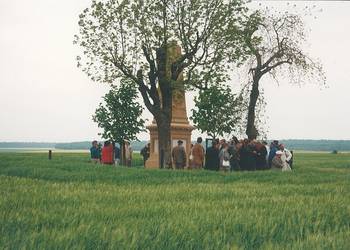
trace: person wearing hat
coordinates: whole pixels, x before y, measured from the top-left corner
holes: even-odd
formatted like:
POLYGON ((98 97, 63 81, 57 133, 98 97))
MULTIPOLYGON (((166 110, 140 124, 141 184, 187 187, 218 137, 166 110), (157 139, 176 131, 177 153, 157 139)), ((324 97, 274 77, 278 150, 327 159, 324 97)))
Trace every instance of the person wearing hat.
POLYGON ((187 161, 186 157, 186 153, 184 148, 183 146, 183 142, 182 140, 178 140, 177 144, 178 145, 174 147, 172 151, 172 156, 173 162, 175 166, 175 169, 184 169, 184 168, 186 165, 186 161, 187 161))
POLYGON ((284 165, 282 158, 281 159, 283 152, 279 150, 277 151, 276 152, 274 158, 272 160, 271 165, 271 169, 274 170, 283 170, 281 169, 285 166, 284 165))

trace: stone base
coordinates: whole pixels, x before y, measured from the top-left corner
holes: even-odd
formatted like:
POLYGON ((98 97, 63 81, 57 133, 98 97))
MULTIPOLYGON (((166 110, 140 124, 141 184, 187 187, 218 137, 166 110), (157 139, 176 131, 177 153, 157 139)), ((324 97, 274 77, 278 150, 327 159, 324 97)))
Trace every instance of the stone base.
MULTIPOLYGON (((171 136, 172 148, 176 146, 178 140, 182 140, 184 143, 183 145, 185 148, 187 156, 187 163, 186 165, 188 166, 189 155, 191 142, 191 133, 194 128, 194 127, 189 124, 179 123, 171 123, 171 136)), ((150 157, 146 162, 146 168, 159 168, 160 166, 159 162, 158 141, 158 136, 157 125, 154 123, 150 124, 152 125, 147 126, 147 130, 148 128, 150 132, 150 142, 151 146, 150 153, 150 157)))

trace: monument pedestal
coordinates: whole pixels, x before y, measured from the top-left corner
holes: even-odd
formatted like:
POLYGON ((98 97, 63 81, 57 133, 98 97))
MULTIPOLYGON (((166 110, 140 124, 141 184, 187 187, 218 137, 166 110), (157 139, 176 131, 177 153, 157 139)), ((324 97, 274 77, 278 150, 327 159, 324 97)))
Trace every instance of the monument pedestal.
MULTIPOLYGON (((182 140, 187 156, 187 167, 188 165, 189 156, 191 141, 191 133, 194 127, 189 124, 181 123, 175 123, 171 122, 171 142, 172 148, 176 146, 178 140, 182 140)), ((159 159, 158 136, 157 126, 154 121, 151 125, 147 126, 147 128, 150 132, 150 158, 146 162, 146 168, 160 168, 159 159)))

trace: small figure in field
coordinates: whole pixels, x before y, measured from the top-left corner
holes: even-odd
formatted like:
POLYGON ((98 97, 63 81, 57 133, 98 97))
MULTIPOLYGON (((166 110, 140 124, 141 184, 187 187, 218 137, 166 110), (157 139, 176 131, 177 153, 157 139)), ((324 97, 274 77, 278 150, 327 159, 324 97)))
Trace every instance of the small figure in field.
POLYGON ((115 166, 119 166, 120 165, 121 151, 119 147, 117 146, 119 145, 114 145, 114 154, 115 162, 115 166))
POLYGON ((262 141, 262 143, 265 147, 267 153, 266 158, 267 166, 266 166, 268 169, 268 160, 269 156, 270 148, 267 142, 266 141, 262 141))
POLYGON ((146 163, 146 162, 150 156, 150 143, 149 143, 144 147, 143 147, 141 151, 140 152, 140 153, 143 157, 144 168, 146 163))
POLYGON ((254 171, 256 168, 256 159, 257 153, 255 147, 255 142, 253 141, 249 141, 248 139, 244 139, 242 149, 241 147, 240 154, 240 162, 241 170, 243 170, 254 171))
POLYGON ((192 169, 193 155, 192 150, 194 145, 193 144, 192 142, 190 145, 190 151, 189 158, 188 169, 191 170, 192 169))
POLYGON ((281 157, 282 161, 288 165, 288 167, 290 167, 292 160, 292 156, 291 152, 287 149, 285 148, 284 144, 280 144, 279 146, 279 150, 282 152, 282 156, 281 157))
POLYGON ((237 137, 234 136, 229 145, 228 151, 230 155, 230 170, 233 171, 237 171, 240 169, 239 160, 239 151, 242 145, 243 144, 238 141, 237 137))
POLYGON ((184 168, 186 165, 186 154, 185 150, 183 146, 183 141, 179 139, 177 143, 178 145, 174 147, 172 151, 172 155, 173 161, 175 165, 175 169, 184 169, 184 168))
POLYGON ((212 141, 212 146, 207 149, 205 157, 205 169, 209 170, 218 171, 219 169, 220 162, 219 159, 219 141, 215 139, 215 140, 212 141))
POLYGON ((219 151, 220 166, 220 170, 226 172, 230 171, 230 159, 229 146, 226 142, 222 144, 222 148, 220 152, 219 151))
POLYGON ((124 145, 125 150, 125 154, 126 166, 131 167, 132 159, 133 150, 131 146, 129 141, 125 140, 125 147, 124 145))
POLYGON ((98 143, 98 149, 100 153, 100 157, 99 158, 101 164, 102 161, 102 144, 100 143, 98 143))
POLYGON ((204 149, 202 145, 201 146, 202 140, 201 136, 200 138, 199 136, 197 139, 197 142, 193 147, 191 151, 192 157, 191 164, 191 168, 195 169, 199 169, 203 168, 204 158, 204 149))
POLYGON ((256 169, 259 170, 263 170, 267 168, 267 162, 266 160, 267 156, 267 152, 266 148, 264 144, 260 142, 257 142, 255 145, 257 154, 256 159, 256 169))
POLYGON ((278 141, 276 140, 275 139, 272 143, 271 141, 270 148, 268 159, 268 167, 271 168, 272 161, 275 156, 277 151, 278 151, 278 141))
POLYGON ((102 149, 101 160, 102 164, 105 164, 110 165, 114 164, 114 151, 113 144, 109 141, 105 141, 104 145, 102 149))
POLYGON ((219 153, 221 151, 224 146, 224 145, 226 142, 226 140, 225 139, 221 139, 219 142, 219 153))
POLYGON ((93 141, 92 142, 92 147, 90 149, 91 158, 91 162, 95 163, 95 164, 100 162, 101 152, 99 148, 98 144, 96 140, 95 140, 93 141))
POLYGON ((276 151, 275 155, 271 163, 271 169, 274 170, 282 170, 285 164, 284 164, 282 160, 282 156, 283 152, 278 150, 279 151, 276 151))

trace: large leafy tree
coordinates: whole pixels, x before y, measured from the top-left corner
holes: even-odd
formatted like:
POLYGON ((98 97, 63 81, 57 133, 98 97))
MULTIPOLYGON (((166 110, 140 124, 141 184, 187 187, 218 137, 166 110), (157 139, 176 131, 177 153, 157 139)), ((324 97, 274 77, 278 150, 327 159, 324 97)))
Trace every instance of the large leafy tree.
POLYGON ((124 139, 133 140, 137 139, 137 134, 142 131, 144 131, 144 124, 145 122, 141 117, 143 109, 142 105, 137 100, 138 95, 136 85, 129 80, 123 79, 119 87, 112 84, 110 91, 103 97, 104 102, 100 103, 93 116, 93 119, 103 131, 101 134, 104 139, 112 140, 119 143, 122 150, 124 147, 124 139))
POLYGON ((241 120, 243 104, 242 96, 235 96, 228 87, 223 87, 213 86, 205 90, 200 90, 198 97, 194 98, 195 104, 195 108, 193 109, 191 118, 198 129, 202 132, 206 133, 213 138, 215 138, 239 131, 239 127, 241 126, 241 120))
POLYGON ((221 82, 227 78, 230 65, 241 56, 240 45, 236 37, 246 10, 242 0, 132 0, 107 0, 105 1, 93 1, 90 8, 85 9, 79 16, 80 33, 75 36, 75 42, 83 49, 82 55, 77 57, 79 66, 95 81, 113 83, 119 78, 125 77, 135 82, 143 98, 144 104, 154 117, 157 124, 159 137, 159 152, 164 152, 164 157, 159 157, 165 161, 160 163, 161 167, 165 163, 170 165, 171 159, 170 125, 172 117, 172 100, 173 92, 179 85, 178 80, 183 74, 185 86, 200 88, 206 88, 209 84, 221 82), (174 55, 174 51, 178 51, 181 46, 182 52, 174 55))
POLYGON ((243 41, 247 50, 251 56, 247 61, 251 78, 246 130, 247 138, 254 139, 259 135, 256 127, 256 108, 260 93, 260 83, 262 78, 267 75, 278 81, 280 77, 288 77, 291 82, 299 84, 310 81, 325 84, 325 75, 321 64, 317 61, 311 58, 304 49, 307 38, 307 34, 302 16, 288 12, 278 13, 271 10, 267 10, 262 12, 252 14, 244 26, 244 30, 241 32, 243 41))

